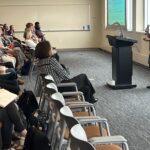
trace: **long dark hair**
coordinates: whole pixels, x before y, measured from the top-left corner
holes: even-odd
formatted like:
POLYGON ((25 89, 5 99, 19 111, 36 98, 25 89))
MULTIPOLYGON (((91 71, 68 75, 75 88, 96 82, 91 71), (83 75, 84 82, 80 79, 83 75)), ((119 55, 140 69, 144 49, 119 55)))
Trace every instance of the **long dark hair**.
POLYGON ((40 23, 39 22, 35 22, 35 28, 36 30, 40 30, 40 23))

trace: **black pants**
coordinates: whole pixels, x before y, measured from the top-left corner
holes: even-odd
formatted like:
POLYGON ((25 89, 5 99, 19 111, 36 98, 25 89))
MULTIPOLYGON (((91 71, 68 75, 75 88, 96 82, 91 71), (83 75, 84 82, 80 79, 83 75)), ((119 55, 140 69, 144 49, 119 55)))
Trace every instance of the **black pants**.
POLYGON ((25 128, 23 124, 20 116, 17 110, 16 104, 13 103, 13 102, 11 103, 4 108, 0 108, 0 122, 2 123, 1 134, 3 146, 3 148, 9 148, 11 144, 12 134, 12 129, 14 123, 15 129, 18 132, 20 132, 25 128))
MULTIPOLYGON (((93 96, 95 92, 95 91, 91 83, 87 77, 87 75, 85 74, 80 74, 76 76, 71 79, 63 81, 62 80, 62 84, 64 81, 64 83, 67 82, 75 82, 77 85, 79 91, 83 92, 85 99, 85 101, 87 101, 91 103, 93 103, 95 100, 94 96, 93 96)), ((59 88, 60 93, 61 92, 72 91, 75 89, 67 88, 59 88)))
POLYGON ((24 148, 23 150, 51 150, 51 147, 48 139, 46 135, 41 131, 35 128, 30 127, 27 133, 25 141, 24 148))
POLYGON ((5 66, 8 68, 14 68, 12 62, 3 62, 1 63, 0 64, 0 65, 5 66))
POLYGON ((5 89, 13 93, 18 94, 20 90, 18 83, 16 80, 9 81, 7 80, 0 80, 0 87, 5 89))

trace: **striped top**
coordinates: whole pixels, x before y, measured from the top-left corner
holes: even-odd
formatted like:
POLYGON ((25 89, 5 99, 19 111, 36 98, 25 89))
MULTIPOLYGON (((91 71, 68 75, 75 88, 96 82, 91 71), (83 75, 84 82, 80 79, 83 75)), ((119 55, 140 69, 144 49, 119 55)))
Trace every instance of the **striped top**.
POLYGON ((52 76, 54 79, 56 83, 57 84, 64 80, 66 80, 70 79, 69 75, 66 71, 57 60, 53 57, 49 58, 51 57, 39 60, 38 64, 38 68, 39 72, 44 74, 48 74, 52 75, 52 76))

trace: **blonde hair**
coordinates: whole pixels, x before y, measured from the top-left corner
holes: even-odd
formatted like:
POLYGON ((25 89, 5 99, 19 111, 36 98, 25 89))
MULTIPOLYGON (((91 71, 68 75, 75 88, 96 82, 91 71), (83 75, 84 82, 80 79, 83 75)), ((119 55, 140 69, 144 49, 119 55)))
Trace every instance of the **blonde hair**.
POLYGON ((27 39, 31 39, 32 35, 33 35, 31 30, 30 29, 26 29, 24 33, 24 38, 27 39))

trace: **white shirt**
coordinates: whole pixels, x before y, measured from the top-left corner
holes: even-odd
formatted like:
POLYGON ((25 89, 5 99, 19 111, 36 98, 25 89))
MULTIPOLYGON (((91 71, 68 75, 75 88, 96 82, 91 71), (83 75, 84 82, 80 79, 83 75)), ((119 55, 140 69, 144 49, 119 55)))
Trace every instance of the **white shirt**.
POLYGON ((30 39, 26 39, 25 42, 27 45, 27 46, 31 47, 29 48, 35 50, 36 45, 37 45, 34 41, 30 39))

